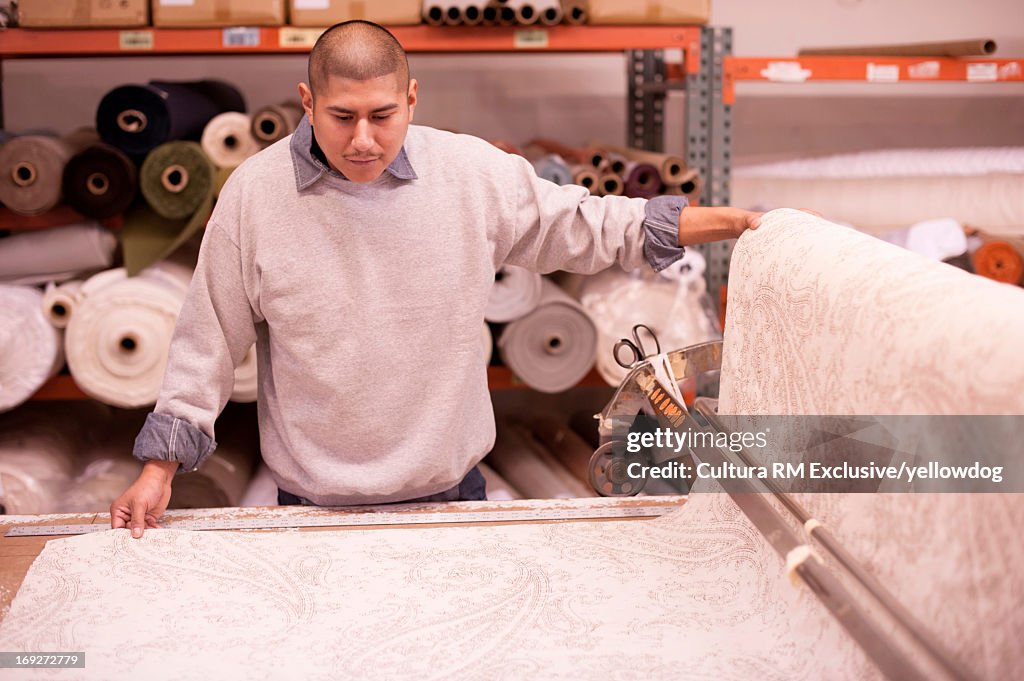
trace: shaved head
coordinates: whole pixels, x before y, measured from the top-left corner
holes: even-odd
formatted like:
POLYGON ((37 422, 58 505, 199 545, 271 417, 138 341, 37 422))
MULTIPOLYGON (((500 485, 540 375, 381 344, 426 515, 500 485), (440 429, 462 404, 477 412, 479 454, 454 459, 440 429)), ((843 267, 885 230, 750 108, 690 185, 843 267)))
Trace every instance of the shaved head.
POLYGON ((405 51, 395 37, 383 27, 368 21, 354 20, 337 24, 327 29, 319 38, 311 51, 308 63, 308 83, 313 94, 323 91, 326 82, 333 77, 364 81, 395 74, 399 89, 403 92, 409 88, 409 68, 405 51))

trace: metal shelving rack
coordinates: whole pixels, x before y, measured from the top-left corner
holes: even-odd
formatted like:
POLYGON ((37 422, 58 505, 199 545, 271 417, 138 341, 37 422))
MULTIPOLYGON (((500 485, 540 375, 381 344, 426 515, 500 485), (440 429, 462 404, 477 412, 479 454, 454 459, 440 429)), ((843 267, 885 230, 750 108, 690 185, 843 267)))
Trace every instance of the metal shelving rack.
MULTIPOLYGON (((698 26, 568 26, 542 27, 433 27, 423 25, 389 27, 409 53, 488 53, 627 52, 628 84, 627 142, 639 148, 660 151, 664 148, 664 104, 668 90, 685 90, 688 95, 683 125, 687 143, 686 158, 691 167, 698 168, 705 180, 701 204, 725 204, 728 199, 728 174, 729 142, 729 109, 721 95, 721 65, 730 48, 731 31, 698 26), (681 64, 665 64, 666 50, 682 54, 681 64), (670 83, 670 73, 673 68, 686 73, 683 83, 670 83)), ((54 30, 11 29, 0 32, 0 128, 3 124, 2 60, 37 59, 65 57, 92 57, 266 54, 291 54, 308 52, 321 30, 291 27, 265 28, 236 27, 200 29, 76 29, 54 30)), ((71 399, 85 397, 68 376, 60 376, 37 393, 37 399, 71 399)), ((720 249, 726 258, 708 257, 709 290, 717 294, 717 282, 726 278, 729 244, 716 244, 701 250, 720 249)), ((493 388, 522 387, 508 371, 491 366, 488 376, 493 388)), ((65 223, 69 217, 57 210, 49 224, 46 217, 33 220, 32 228, 65 223)), ((604 385, 593 371, 583 385, 604 385)), ((11 216, 0 213, 0 229, 9 224, 11 216)))

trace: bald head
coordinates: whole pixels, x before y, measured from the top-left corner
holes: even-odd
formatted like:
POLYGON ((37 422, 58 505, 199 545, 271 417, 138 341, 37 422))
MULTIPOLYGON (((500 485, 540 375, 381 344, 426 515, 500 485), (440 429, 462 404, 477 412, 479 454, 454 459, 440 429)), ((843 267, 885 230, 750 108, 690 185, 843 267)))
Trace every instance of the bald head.
POLYGON ((333 77, 364 81, 394 74, 401 92, 409 88, 409 69, 405 51, 395 37, 383 27, 367 21, 354 20, 337 24, 329 28, 319 37, 310 54, 308 65, 308 83, 313 94, 322 91, 327 81, 333 77))

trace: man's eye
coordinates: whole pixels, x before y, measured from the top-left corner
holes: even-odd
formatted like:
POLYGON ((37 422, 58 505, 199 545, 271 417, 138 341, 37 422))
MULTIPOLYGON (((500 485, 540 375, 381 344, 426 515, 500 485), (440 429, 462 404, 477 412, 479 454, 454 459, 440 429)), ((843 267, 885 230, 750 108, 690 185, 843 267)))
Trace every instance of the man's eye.
POLYGON ((351 116, 335 116, 339 121, 345 122, 349 122, 353 119, 352 118, 351 116))
POLYGON ((387 119, 391 117, 391 114, 378 114, 373 117, 377 120, 383 120, 387 119))

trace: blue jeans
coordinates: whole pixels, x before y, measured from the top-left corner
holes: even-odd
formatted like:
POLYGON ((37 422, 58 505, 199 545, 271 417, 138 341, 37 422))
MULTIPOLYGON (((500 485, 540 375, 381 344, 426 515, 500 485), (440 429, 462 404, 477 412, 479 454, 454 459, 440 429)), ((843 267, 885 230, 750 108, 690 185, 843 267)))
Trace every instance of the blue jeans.
MULTIPOLYGON (((466 475, 460 483, 449 489, 439 493, 395 503, 411 503, 461 501, 479 501, 486 500, 486 482, 478 467, 474 466, 466 475)), ((279 488, 278 493, 278 505, 316 505, 306 499, 299 497, 279 488)))

